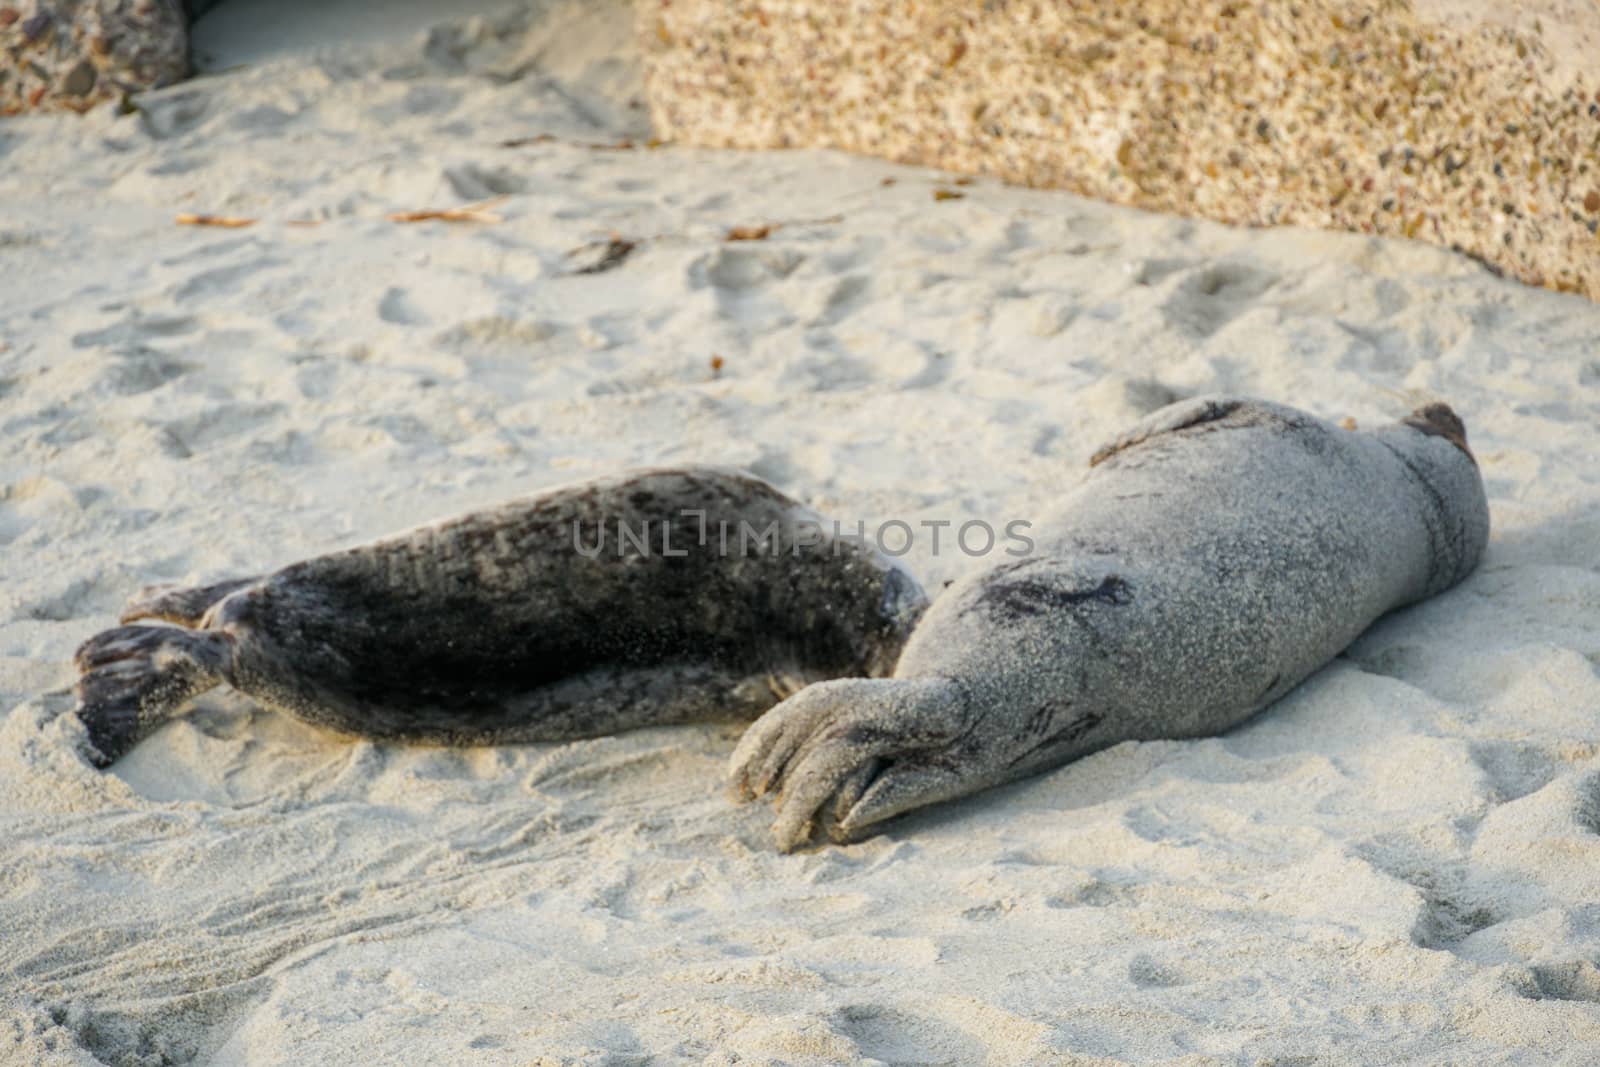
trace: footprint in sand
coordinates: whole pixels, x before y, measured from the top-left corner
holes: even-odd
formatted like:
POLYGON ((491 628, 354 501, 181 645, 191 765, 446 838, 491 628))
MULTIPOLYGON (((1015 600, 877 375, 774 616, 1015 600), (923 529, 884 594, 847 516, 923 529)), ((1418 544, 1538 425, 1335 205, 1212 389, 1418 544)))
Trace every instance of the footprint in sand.
POLYGON ((722 246, 692 263, 689 269, 689 285, 696 290, 710 285, 731 294, 762 287, 771 282, 786 279, 804 262, 805 256, 796 250, 782 247, 764 247, 756 249, 733 246, 722 246))
POLYGON ((1209 337, 1238 315, 1254 306, 1256 299, 1279 281, 1278 275, 1261 268, 1238 262, 1222 262, 1209 265, 1185 274, 1172 295, 1161 308, 1168 322, 1197 338, 1209 337))
POLYGON ((841 1008, 832 1019, 832 1030, 852 1041, 862 1056, 889 1064, 979 1063, 986 1061, 987 1050, 981 1041, 957 1027, 925 1015, 917 1014, 893 1007, 865 1004, 841 1008))
POLYGON ((117 395, 132 396, 152 391, 198 369, 195 364, 172 358, 158 349, 139 345, 118 348, 113 354, 119 359, 105 371, 103 381, 106 388, 117 395))
POLYGON ((235 293, 245 280, 263 271, 280 265, 281 261, 265 256, 255 259, 202 271, 192 276, 172 289, 169 295, 173 301, 180 304, 210 300, 235 293))
POLYGON ((396 287, 391 287, 385 292, 378 305, 378 317, 386 322, 396 325, 423 325, 429 322, 428 316, 410 297, 406 290, 396 287))
POLYGON ((129 345, 152 339, 181 336, 192 332, 200 326, 199 321, 191 316, 179 315, 146 315, 133 308, 118 322, 99 329, 81 332, 72 336, 71 341, 74 347, 80 349, 129 345))
POLYGON ((810 283, 797 297, 794 303, 802 321, 812 326, 831 326, 842 322, 867 302, 872 288, 871 278, 863 274, 850 274, 810 283))
POLYGON ((157 99, 144 99, 139 109, 140 126, 149 137, 155 140, 166 140, 186 134, 202 123, 209 109, 210 99, 205 91, 196 89, 165 95, 157 99))
POLYGON ((525 193, 530 187, 530 182, 526 177, 507 168, 474 164, 467 164, 446 169, 442 175, 455 194, 462 199, 472 201, 482 201, 498 196, 525 193))

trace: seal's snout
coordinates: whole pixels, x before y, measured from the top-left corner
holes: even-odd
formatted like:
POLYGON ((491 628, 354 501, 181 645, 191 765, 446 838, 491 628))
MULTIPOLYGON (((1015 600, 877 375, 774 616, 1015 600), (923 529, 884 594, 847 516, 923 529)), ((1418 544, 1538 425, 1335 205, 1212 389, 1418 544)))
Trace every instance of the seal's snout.
POLYGON ((1406 424, 1426 434, 1441 437, 1449 441, 1471 458, 1472 454, 1468 445, 1465 424, 1447 403, 1435 402, 1415 410, 1402 421, 1406 424))

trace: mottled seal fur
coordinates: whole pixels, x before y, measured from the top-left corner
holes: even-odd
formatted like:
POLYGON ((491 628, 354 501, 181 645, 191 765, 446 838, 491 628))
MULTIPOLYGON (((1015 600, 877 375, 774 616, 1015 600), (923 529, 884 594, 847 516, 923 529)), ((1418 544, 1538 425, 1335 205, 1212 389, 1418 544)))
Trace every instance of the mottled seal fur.
POLYGON ((833 527, 753 475, 715 468, 643 470, 567 487, 286 567, 273 574, 198 588, 154 588, 131 601, 121 621, 160 620, 176 625, 125 625, 90 638, 77 652, 79 709, 96 764, 107 765, 200 693, 222 683, 313 724, 360 736, 452 744, 487 744, 592 736, 643 725, 755 715, 815 679, 888 674, 926 601, 914 580, 861 539, 835 537, 833 527))
POLYGON ((839 841, 897 814, 1055 766, 1123 740, 1209 736, 1236 726, 1293 688, 1385 613, 1447 589, 1474 569, 1488 537, 1488 515, 1481 479, 1460 419, 1441 403, 1371 432, 1350 432, 1286 406, 1239 398, 1208 396, 1158 410, 1094 456, 1089 473, 1032 531, 1036 554, 978 570, 938 597, 909 640, 892 678, 821 681, 785 701, 750 726, 731 759, 731 788, 741 797, 777 794, 777 844, 787 850, 807 841, 818 822, 839 841))

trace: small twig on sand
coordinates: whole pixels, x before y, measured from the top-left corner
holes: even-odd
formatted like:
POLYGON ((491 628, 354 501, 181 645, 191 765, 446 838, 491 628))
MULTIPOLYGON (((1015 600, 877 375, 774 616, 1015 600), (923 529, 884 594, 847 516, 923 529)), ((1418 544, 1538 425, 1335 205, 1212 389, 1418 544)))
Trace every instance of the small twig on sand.
MULTIPOLYGON (((592 262, 567 272, 574 275, 603 273, 617 268, 639 247, 649 242, 702 239, 685 233, 661 233, 633 238, 626 238, 615 232, 603 241, 593 241, 567 252, 569 258, 589 253, 596 255, 592 262)), ((733 227, 722 231, 721 240, 729 242, 762 240, 781 229, 790 227, 835 224, 843 221, 843 214, 817 218, 789 220, 733 227)))
POLYGON ((428 209, 392 213, 387 217, 393 222, 410 223, 436 220, 440 221, 496 223, 503 221, 502 217, 487 210, 509 199, 506 194, 487 200, 457 208, 437 209, 428 209))
POLYGON ((772 222, 754 225, 732 227, 724 233, 723 240, 729 242, 762 240, 781 229, 798 226, 835 224, 843 221, 843 215, 833 215, 826 217, 772 222))
POLYGON ((178 225, 229 228, 244 228, 254 225, 258 220, 251 218, 189 213, 182 213, 177 215, 175 220, 178 225))

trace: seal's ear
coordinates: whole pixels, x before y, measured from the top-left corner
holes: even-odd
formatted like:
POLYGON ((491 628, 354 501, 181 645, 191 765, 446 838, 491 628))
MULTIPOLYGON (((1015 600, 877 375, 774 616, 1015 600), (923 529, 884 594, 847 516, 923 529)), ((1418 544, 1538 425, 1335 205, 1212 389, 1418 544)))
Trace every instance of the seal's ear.
POLYGON ((1401 422, 1427 435, 1442 437, 1454 445, 1475 462, 1475 458, 1468 446, 1465 424, 1447 403, 1435 402, 1415 410, 1401 422))

